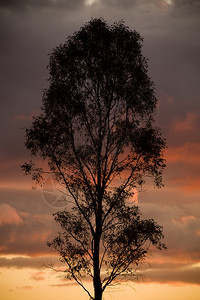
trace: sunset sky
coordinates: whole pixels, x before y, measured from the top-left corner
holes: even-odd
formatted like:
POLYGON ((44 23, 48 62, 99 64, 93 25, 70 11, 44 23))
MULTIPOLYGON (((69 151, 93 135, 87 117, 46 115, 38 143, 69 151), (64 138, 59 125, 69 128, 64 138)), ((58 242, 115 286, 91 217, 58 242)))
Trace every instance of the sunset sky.
POLYGON ((123 19, 127 26, 138 31, 144 37, 143 54, 149 58, 149 75, 156 85, 156 94, 158 101, 157 123, 167 141, 168 148, 165 154, 167 165, 164 175, 164 188, 158 190, 148 185, 138 194, 138 203, 145 218, 153 218, 164 227, 165 241, 168 247, 167 251, 153 251, 143 266, 139 268, 138 282, 128 283, 108 290, 104 296, 105 300, 133 299, 138 300, 200 300, 200 294, 200 40, 199 36, 200 26, 200 0, 194 0, 0 0, 0 163, 0 299, 5 300, 31 300, 56 299, 85 300, 89 298, 80 288, 64 279, 64 274, 55 272, 44 265, 57 260, 45 243, 57 232, 52 215, 57 209, 49 204, 39 187, 33 191, 31 178, 23 175, 19 166, 30 158, 24 146, 24 129, 30 125, 32 116, 39 113, 40 109, 43 89, 48 86, 47 77, 48 54, 55 47, 64 42, 66 38, 93 17, 103 17, 109 24, 123 19))

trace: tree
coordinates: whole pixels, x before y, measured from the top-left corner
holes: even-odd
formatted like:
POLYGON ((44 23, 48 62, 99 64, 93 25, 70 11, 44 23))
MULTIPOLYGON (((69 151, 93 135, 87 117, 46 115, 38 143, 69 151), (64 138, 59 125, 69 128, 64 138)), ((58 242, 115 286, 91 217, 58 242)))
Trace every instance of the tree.
MULTIPOLYGON (((34 118, 31 127, 26 130, 26 147, 35 156, 42 157, 48 164, 50 171, 55 174, 58 182, 65 187, 70 197, 66 198, 66 209, 55 214, 55 219, 62 228, 61 232, 49 245, 60 253, 61 261, 67 265, 66 276, 75 280, 87 292, 91 299, 100 300, 105 289, 114 282, 117 277, 134 276, 134 266, 143 262, 148 252, 150 244, 160 249, 164 248, 162 228, 153 220, 142 220, 139 209, 131 200, 136 188, 140 188, 145 182, 146 177, 152 177, 156 187, 162 186, 162 173, 164 166, 163 151, 165 147, 165 142, 162 138, 159 129, 154 126, 154 119, 157 101, 154 94, 154 85, 147 73, 147 61, 141 53, 142 39, 138 33, 129 29, 122 21, 109 26, 103 19, 93 19, 69 37, 65 43, 54 49, 50 56, 49 69, 50 74, 49 87, 44 93, 42 111, 40 116, 34 118), (93 279, 94 296, 87 290, 82 281, 85 276, 89 276, 93 279)), ((41 182, 44 171, 41 167, 36 169, 31 161, 22 166, 26 173, 32 173, 35 180, 41 182)))

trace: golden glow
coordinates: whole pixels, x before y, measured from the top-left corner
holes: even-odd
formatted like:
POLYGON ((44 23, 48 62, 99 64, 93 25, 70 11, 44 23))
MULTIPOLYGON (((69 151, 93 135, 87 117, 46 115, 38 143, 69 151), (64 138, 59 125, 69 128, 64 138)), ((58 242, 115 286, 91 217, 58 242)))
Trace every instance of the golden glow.
POLYGON ((194 268, 200 268, 200 262, 193 264, 189 267, 194 268))
MULTIPOLYGON (((57 273, 53 271, 46 269, 39 271, 35 269, 15 269, 1 268, 0 277, 0 281, 1 295, 2 299, 10 300, 14 299, 27 300, 25 299, 34 300, 41 300, 45 299, 52 300, 63 298, 74 300, 86 300, 89 298, 86 294, 79 286, 72 284, 68 281, 63 280, 63 274, 57 273)), ((133 283, 127 282, 127 284, 113 287, 107 290, 104 295, 104 300, 119 300, 123 299, 130 300, 153 300, 157 299, 168 300, 199 300, 200 290, 200 286, 196 285, 186 285, 182 284, 177 285, 165 284, 145 284, 145 278, 143 283, 133 283)), ((88 282, 87 287, 91 288, 88 282)))
POLYGON ((88 5, 89 6, 99 1, 97 0, 85 0, 85 5, 88 5))
POLYGON ((173 4, 172 0, 164 0, 168 5, 172 5, 173 4))

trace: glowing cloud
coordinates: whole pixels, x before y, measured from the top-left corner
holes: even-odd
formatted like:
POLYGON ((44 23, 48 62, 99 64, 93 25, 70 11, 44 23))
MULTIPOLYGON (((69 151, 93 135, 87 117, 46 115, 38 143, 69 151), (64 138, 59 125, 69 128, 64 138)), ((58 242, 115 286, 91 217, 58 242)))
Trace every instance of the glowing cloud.
POLYGON ((189 112, 187 115, 185 120, 175 121, 172 125, 172 130, 175 132, 187 132, 192 131, 196 129, 198 129, 198 124, 197 124, 200 117, 196 112, 189 112))
POLYGON ((167 149, 166 154, 167 162, 171 163, 175 163, 180 162, 198 164, 200 161, 200 155, 199 157, 200 149, 200 143, 187 143, 179 147, 169 147, 171 148, 167 149))
POLYGON ((44 274, 46 273, 42 272, 38 272, 36 273, 35 273, 31 276, 31 280, 32 279, 36 281, 46 280, 45 279, 44 274))
POLYGON ((16 209, 7 204, 0 204, 0 226, 6 224, 15 224, 17 225, 23 223, 23 221, 19 214, 17 213, 16 209))
POLYGON ((89 6, 97 2, 99 0, 85 0, 85 5, 88 5, 89 6))
POLYGON ((168 5, 172 5, 173 4, 172 0, 164 0, 164 3, 165 1, 168 5))

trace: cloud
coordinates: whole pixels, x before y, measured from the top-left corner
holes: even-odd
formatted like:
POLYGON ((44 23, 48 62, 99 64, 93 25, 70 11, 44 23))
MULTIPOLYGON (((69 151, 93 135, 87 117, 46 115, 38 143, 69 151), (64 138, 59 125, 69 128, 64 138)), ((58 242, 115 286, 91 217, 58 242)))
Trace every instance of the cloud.
POLYGON ((194 112, 188 112, 185 120, 181 120, 173 122, 172 126, 172 130, 173 130, 175 134, 179 132, 188 132, 196 130, 200 128, 199 124, 200 126, 200 115, 198 113, 194 112))
MULTIPOLYGON (((30 111, 39 109, 42 96, 42 89, 47 85, 46 80, 48 76, 46 69, 48 62, 47 53, 54 47, 65 40, 67 36, 92 17, 102 15, 110 23, 123 18, 130 27, 139 30, 144 37, 145 53, 150 59, 150 70, 153 78, 157 84, 157 90, 169 91, 171 96, 178 91, 180 100, 176 98, 177 107, 185 97, 186 93, 192 95, 198 86, 197 73, 194 74, 194 70, 199 70, 198 64, 199 42, 195 35, 195 27, 193 19, 189 25, 180 13, 180 20, 173 16, 171 9, 167 14, 161 15, 162 8, 158 4, 164 1, 110 1, 98 1, 98 5, 89 7, 81 6, 81 1, 50 1, 0 0, 0 6, 13 9, 10 14, 3 11, 0 23, 0 30, 2 51, 1 78, 2 86, 1 93, 2 103, 0 104, 2 113, 0 133, 2 137, 1 155, 5 161, 13 157, 18 158, 25 156, 24 139, 24 131, 20 128, 28 126, 30 111), (23 12, 23 17, 17 14, 17 7, 27 6, 34 7, 34 12, 30 9, 23 12), (66 8, 62 8, 63 3, 75 6, 74 14, 66 8), (55 5, 59 9, 40 9, 55 5), (23 124, 16 124, 15 118, 20 119, 23 124), (177 72, 171 72, 174 67, 177 72), (191 26, 188 31, 186 26, 191 26), (112 8, 112 14, 108 8, 112 8), (137 4, 137 9, 133 8, 137 4)), ((171 117, 170 112, 167 106, 167 111, 162 112, 161 118, 167 118, 166 123, 171 117)), ((188 6, 184 3, 174 6, 172 10, 180 10, 180 6, 188 6)), ((192 7, 199 5, 193 1, 192 7)), ((193 96, 190 105, 194 105, 193 96)), ((176 115, 178 108, 172 113, 176 115)), ((11 169, 9 173, 13 173, 11 169)))
POLYGON ((46 244, 52 235, 52 231, 49 229, 45 229, 43 225, 40 230, 37 223, 35 230, 33 224, 28 226, 27 225, 27 229, 22 229, 20 233, 19 231, 16 232, 14 228, 4 228, 4 231, 0 230, 1 238, 0 237, 0 242, 4 244, 2 248, 0 248, 0 254, 16 254, 20 255, 20 254, 24 255, 37 256, 49 254, 51 253, 51 251, 46 244))
POLYGON ((200 154, 199 156, 200 150, 200 143, 187 143, 178 147, 169 147, 166 151, 166 158, 168 163, 176 163, 180 162, 183 163, 196 164, 200 163, 200 154))
POLYGON ((194 192, 195 193, 200 191, 200 155, 199 157, 200 149, 200 143, 198 142, 194 143, 188 142, 180 146, 170 146, 166 151, 167 170, 166 183, 168 186, 174 188, 190 193, 194 192))
MULTIPOLYGON (((180 112, 177 111, 176 114, 172 113, 173 114, 170 122, 169 122, 165 131, 167 131, 167 138, 169 141, 169 147, 174 146, 172 147, 182 146, 187 143, 192 144, 199 143, 200 120, 200 113, 198 108, 192 111, 188 109, 190 111, 185 111, 184 107, 183 109, 180 109, 180 112)), ((179 108, 175 108, 175 107, 175 102, 170 104, 173 108, 171 109, 175 111, 179 108)))
POLYGON ((36 273, 35 273, 32 275, 30 279, 37 281, 40 281, 45 280, 45 276, 44 278, 45 273, 43 272, 38 272, 36 273))
POLYGON ((33 0, 35 1, 27 0, 17 0, 19 1, 11 0, 0 0, 0 7, 6 9, 18 10, 22 11, 27 10, 34 8, 50 8, 54 9, 57 8, 61 9, 65 8, 74 9, 78 7, 80 7, 79 8, 83 6, 84 2, 83 0, 73 0, 75 1, 67 0, 33 0))
MULTIPOLYGON (((38 269, 45 269, 47 264, 50 262, 48 261, 52 261, 52 256, 47 256, 29 257, 23 257, 20 256, 11 258, 4 257, 0 257, 0 268, 8 268, 21 269, 25 268, 38 269)), ((55 256, 53 259, 53 260, 57 261, 58 259, 59 258, 55 256)))
POLYGON ((35 111, 33 112, 29 113, 31 114, 25 114, 23 113, 15 115, 14 118, 15 121, 27 121, 25 120, 31 121, 33 118, 33 116, 38 116, 40 113, 40 111, 35 111))
MULTIPOLYGON (((162 258, 165 258, 164 264, 162 261, 161 263, 157 262, 157 258, 155 254, 154 262, 149 264, 144 268, 139 269, 139 272, 144 275, 143 279, 145 283, 152 282, 165 283, 173 285, 186 284, 200 284, 200 268, 199 263, 192 263, 192 261, 185 256, 185 261, 182 256, 182 261, 178 260, 174 257, 175 258, 167 256, 162 258)), ((158 260, 159 262, 159 255, 158 260)))
MULTIPOLYGON (((139 2, 143 2, 142 3, 146 2, 145 0, 141 1, 137 0, 126 0, 122 1, 118 0, 114 1, 116 0, 102 0, 101 2, 109 6, 120 8, 124 8, 129 9, 134 6, 139 4, 139 2)), ((152 2, 151 0, 150 2, 152 2)))
POLYGON ((194 216, 191 215, 182 217, 181 218, 179 222, 182 224, 188 224, 190 222, 195 221, 198 219, 194 216))
MULTIPOLYGON (((188 163, 177 163, 172 166, 173 167, 168 167, 169 170, 168 175, 166 181, 166 185, 170 188, 174 190, 178 191, 182 193, 187 193, 189 198, 190 197, 194 194, 199 194, 200 188, 200 167, 198 166, 191 165, 188 163)), ((179 195, 179 200, 181 197, 181 195, 179 195)))
POLYGON ((191 15, 191 14, 197 17, 200 11, 200 4, 198 0, 189 0, 191 1, 185 0, 173 0, 174 9, 178 11, 179 13, 184 14, 191 15))
POLYGON ((7 204, 0 204, 0 226, 7 224, 11 224, 18 225, 23 223, 23 221, 19 214, 17 213, 16 209, 7 204))
MULTIPOLYGON (((173 282, 199 281, 199 270, 192 268, 180 269, 190 263, 199 262, 200 227, 199 194, 200 189, 199 130, 199 71, 200 67, 199 52, 200 45, 199 34, 200 1, 172 0, 172 5, 167 5, 165 0, 127 0, 123 1, 99 0, 92 5, 85 5, 86 1, 20 0, 0 0, 0 11, 1 61, 0 79, 2 87, 0 93, 1 100, 0 107, 1 114, 0 123, 1 146, 0 155, 2 159, 0 180, 8 189, 0 189, 2 203, 7 202, 8 207, 2 211, 10 213, 3 214, 3 223, 0 227, 0 254, 12 253, 20 255, 25 254, 32 258, 0 258, 0 266, 18 268, 29 267, 39 269, 43 267, 43 259, 38 256, 50 253, 45 241, 56 231, 53 219, 47 217, 53 212, 41 199, 40 191, 32 192, 16 189, 26 181, 31 183, 30 178, 23 177, 19 168, 19 164, 25 161, 26 154, 24 146, 24 132, 21 127, 29 127, 32 111, 38 111, 41 105, 42 89, 47 86, 46 79, 48 75, 46 68, 48 61, 47 53, 55 47, 66 40, 67 36, 71 34, 92 17, 103 16, 110 24, 121 19, 132 29, 138 30, 144 38, 143 54, 149 58, 149 73, 152 79, 156 84, 156 94, 159 99, 159 107, 158 120, 164 134, 167 138, 168 149, 166 153, 168 167, 166 171, 165 180, 166 187, 161 190, 147 191, 142 209, 147 217, 154 218, 163 225, 168 250, 157 253, 150 260, 156 264, 151 279, 151 272, 146 273, 150 280, 165 282, 171 278, 173 282), (12 184, 13 190, 9 189, 12 184)), ((139 205, 143 203, 139 194, 139 205)))
POLYGON ((142 203, 140 204, 143 217, 146 218, 152 218, 156 220, 159 224, 163 226, 164 230, 165 240, 168 250, 159 252, 160 260, 183 263, 188 262, 198 262, 200 258, 199 253, 200 236, 197 234, 200 229, 200 213, 199 202, 195 205, 187 204, 180 203, 180 199, 179 202, 169 205, 162 205, 162 203, 142 203))
POLYGON ((23 286, 16 287, 19 289, 24 289, 29 290, 33 289, 33 286, 25 285, 23 286))
POLYGON ((76 285, 76 282, 71 282, 70 280, 70 282, 59 284, 53 284, 49 286, 54 287, 62 287, 60 288, 65 287, 66 287, 70 285, 71 286, 76 285))
MULTIPOLYGON (((167 205, 152 203, 143 203, 139 201, 143 218, 153 218, 164 227, 165 241, 168 248, 165 252, 156 250, 151 252, 147 259, 147 263, 139 271, 146 276, 144 281, 165 283, 170 282, 174 284, 178 282, 199 284, 199 268, 197 263, 199 262, 199 249, 200 237, 198 233, 200 230, 200 213, 199 204, 195 205, 187 204, 167 205)), ((48 237, 44 235, 48 227, 53 235, 53 229, 48 216, 35 214, 36 215, 25 214, 24 219, 28 227, 25 231, 23 226, 17 234, 15 229, 15 241, 6 244, 8 248, 3 253, 18 253, 19 257, 0 257, 0 267, 15 268, 32 268, 42 270, 32 274, 32 279, 37 281, 44 280, 43 268, 50 263, 57 266, 59 260, 57 255, 56 257, 49 256, 41 256, 47 253, 44 246, 48 237), (30 255, 30 257, 20 257, 21 252, 30 255)), ((6 229, 6 236, 12 236, 12 231, 9 233, 6 229)))
POLYGON ((9 205, 4 205, 3 207, 5 215, 2 216, 1 221, 2 226, 0 228, 0 243, 2 246, 0 249, 0 254, 22 254, 32 256, 37 256, 41 254, 46 254, 50 253, 50 250, 46 243, 53 235, 54 230, 56 225, 52 216, 47 214, 31 214, 25 211, 20 212, 13 208, 11 209, 9 205))
POLYGON ((171 7, 172 3, 173 5, 173 0, 169 1, 171 0, 127 0, 123 1, 117 0, 100 0, 99 2, 106 4, 109 6, 114 7, 125 9, 130 9, 135 6, 138 8, 138 7, 142 7, 147 10, 158 8, 161 9, 165 9, 171 7))
POLYGON ((74 0, 76 1, 68 0, 37 0, 33 1, 29 0, 17 0, 19 1, 11 0, 0 0, 0 7, 3 8, 19 10, 25 9, 36 8, 57 8, 61 9, 66 8, 75 9, 80 9, 84 7, 84 4, 91 5, 97 3, 101 5, 105 4, 112 7, 114 6, 118 8, 124 8, 129 9, 134 6, 144 6, 149 4, 161 7, 167 6, 171 7, 175 10, 181 11, 181 13, 185 12, 189 10, 190 13, 194 12, 199 6, 198 0, 196 1, 194 0, 189 2, 186 0, 126 0, 122 1, 118 0, 114 1, 115 0, 74 0))
POLYGON ((168 5, 171 3, 164 0, 126 0, 122 1, 118 0, 74 0, 76 1, 68 0, 37 0, 33 1, 29 0, 17 0, 19 1, 11 0, 0 0, 0 7, 10 9, 26 10, 34 8, 46 8, 61 9, 65 8, 74 9, 79 9, 84 8, 84 5, 106 5, 110 7, 114 6, 119 9, 129 9, 133 7, 133 6, 148 5, 149 3, 155 5, 160 6, 164 5, 162 4, 168 5))
POLYGON ((151 282, 166 283, 174 285, 177 285, 177 283, 190 284, 200 284, 200 268, 192 268, 188 267, 188 268, 183 269, 181 268, 164 270, 166 269, 156 270, 152 269, 145 273, 144 281, 147 282, 151 282))

